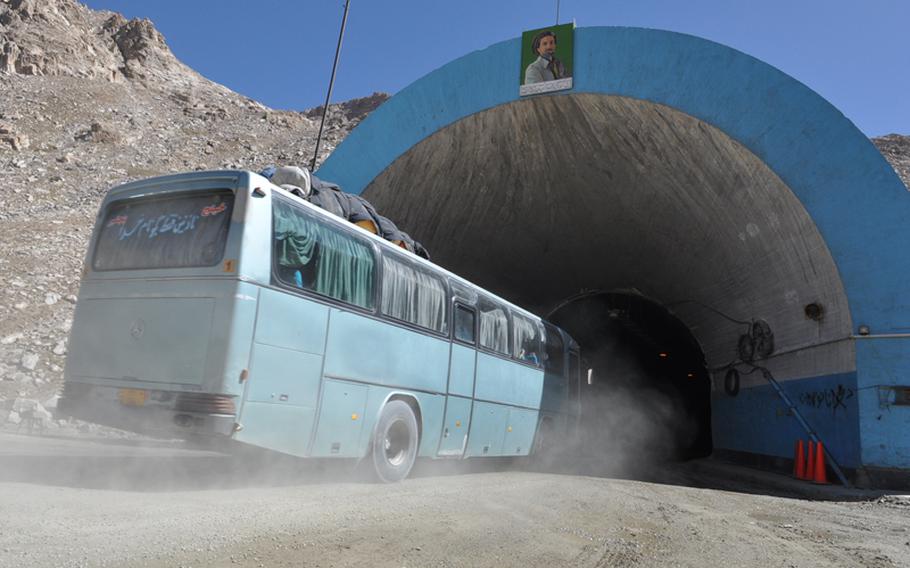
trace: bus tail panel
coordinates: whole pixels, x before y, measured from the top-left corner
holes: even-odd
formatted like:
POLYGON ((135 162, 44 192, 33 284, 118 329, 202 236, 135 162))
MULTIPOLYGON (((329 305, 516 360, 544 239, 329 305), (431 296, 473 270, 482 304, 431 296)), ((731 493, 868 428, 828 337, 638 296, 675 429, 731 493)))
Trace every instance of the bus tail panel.
POLYGON ((256 286, 230 279, 110 279, 83 281, 71 334, 65 374, 65 387, 58 409, 62 415, 148 434, 174 437, 218 434, 226 437, 233 434, 244 380, 247 375, 257 302, 256 286))
POLYGON ((213 298, 100 298, 83 300, 78 307, 77 321, 80 328, 91 329, 91 333, 72 333, 68 370, 71 377, 95 378, 190 385, 199 385, 204 376, 215 303, 213 298))

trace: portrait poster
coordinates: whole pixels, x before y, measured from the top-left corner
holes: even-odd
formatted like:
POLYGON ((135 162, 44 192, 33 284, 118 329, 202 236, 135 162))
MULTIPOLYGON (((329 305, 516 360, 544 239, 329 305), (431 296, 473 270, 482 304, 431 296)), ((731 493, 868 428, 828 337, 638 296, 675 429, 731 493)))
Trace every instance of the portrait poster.
POLYGON ((523 32, 521 40, 520 96, 559 91, 569 89, 573 87, 574 23, 567 23, 523 32))

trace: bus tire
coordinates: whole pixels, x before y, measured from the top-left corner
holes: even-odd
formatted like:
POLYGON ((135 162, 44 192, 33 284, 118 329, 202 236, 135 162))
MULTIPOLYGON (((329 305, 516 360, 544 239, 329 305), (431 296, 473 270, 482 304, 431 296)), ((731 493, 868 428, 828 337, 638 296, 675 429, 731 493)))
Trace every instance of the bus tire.
POLYGON ((374 430, 371 447, 371 456, 374 472, 379 481, 386 483, 396 483, 406 478, 415 462, 419 441, 417 421, 413 411, 408 404, 400 400, 392 400, 384 406, 374 430))

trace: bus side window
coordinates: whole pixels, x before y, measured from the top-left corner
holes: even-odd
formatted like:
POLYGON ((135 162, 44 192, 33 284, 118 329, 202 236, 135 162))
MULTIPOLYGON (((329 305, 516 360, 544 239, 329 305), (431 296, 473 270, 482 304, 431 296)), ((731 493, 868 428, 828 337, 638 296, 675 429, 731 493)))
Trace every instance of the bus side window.
POLYGON ((515 358, 522 361, 536 365, 540 365, 540 335, 538 326, 535 322, 523 316, 513 313, 513 348, 512 353, 515 358))
POLYGON ((456 340, 471 344, 475 344, 475 314, 473 310, 460 304, 456 304, 454 318, 454 335, 456 340))
POLYGON ((319 220, 315 215, 275 198, 273 202, 273 244, 275 272, 279 281, 288 286, 304 289, 344 302, 369 309, 373 306, 373 288, 375 265, 372 249, 368 244, 336 227, 319 220))
POLYGON ((564 364, 565 364, 564 347, 564 343, 558 330, 554 327, 550 325, 545 325, 546 338, 545 339, 545 353, 546 351, 545 366, 546 372, 561 376, 565 373, 564 364))
POLYGON ((509 355, 509 318, 506 310, 502 305, 482 297, 478 302, 479 330, 479 342, 481 346, 495 352, 505 355, 509 355))
POLYGON ((381 307, 382 313, 396 319, 408 322, 441 333, 447 333, 446 308, 446 288, 442 279, 408 263, 394 258, 389 254, 383 253, 383 267, 381 307))

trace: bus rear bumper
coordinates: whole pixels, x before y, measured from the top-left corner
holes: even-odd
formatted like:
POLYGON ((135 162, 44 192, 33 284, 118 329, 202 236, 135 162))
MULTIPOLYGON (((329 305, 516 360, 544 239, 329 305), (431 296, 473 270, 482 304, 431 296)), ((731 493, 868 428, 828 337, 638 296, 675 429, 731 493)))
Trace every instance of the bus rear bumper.
POLYGON ((60 417, 70 417, 102 425, 156 437, 180 438, 215 437, 227 438, 233 434, 236 420, 235 414, 204 412, 189 410, 174 402, 175 394, 170 402, 141 404, 134 400, 126 405, 118 394, 125 389, 81 384, 76 389, 67 384, 59 402, 57 412, 60 417))

